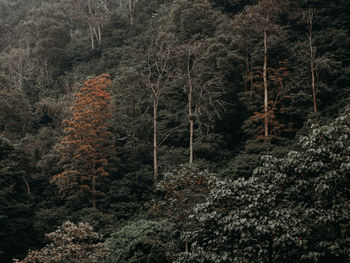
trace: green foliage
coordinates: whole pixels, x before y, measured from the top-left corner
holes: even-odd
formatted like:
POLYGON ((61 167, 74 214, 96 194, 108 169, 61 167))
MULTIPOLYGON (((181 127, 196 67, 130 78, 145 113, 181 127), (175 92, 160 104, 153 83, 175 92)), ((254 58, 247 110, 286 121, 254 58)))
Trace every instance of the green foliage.
POLYGON ((28 244, 31 244, 35 243, 35 234, 33 231, 33 209, 28 203, 28 197, 26 193, 26 188, 23 180, 24 176, 24 171, 20 170, 18 163, 19 156, 15 147, 9 140, 0 135, 0 226, 0 262, 9 262, 13 256, 22 256, 26 251, 28 244))
POLYGON ((166 221, 159 221, 161 222, 146 220, 136 220, 129 223, 116 232, 112 233, 111 237, 106 240, 105 243, 109 250, 110 255, 106 262, 111 263, 162 263, 168 262, 171 258, 170 252, 179 249, 176 240, 179 234, 173 224, 166 221))
POLYGON ((197 168, 191 165, 192 166, 183 166, 175 170, 165 173, 161 181, 156 188, 164 193, 164 199, 158 202, 155 206, 155 212, 164 217, 177 224, 182 231, 186 231, 193 227, 192 222, 187 219, 192 210, 195 205, 204 201, 209 191, 211 185, 216 180, 215 176, 207 171, 201 171, 197 168))
MULTIPOLYGON (((8 263, 12 257, 22 258, 26 250, 46 246, 45 234, 53 231, 66 220, 87 221, 100 233, 109 235, 120 224, 133 227, 129 232, 137 241, 123 259, 144 262, 168 262, 186 248, 175 230, 184 227, 195 232, 181 236, 193 250, 186 256, 195 262, 257 261, 264 262, 346 262, 347 232, 339 218, 347 219, 347 211, 344 206, 349 198, 340 162, 346 163, 342 146, 331 149, 327 145, 338 144, 324 135, 326 127, 332 129, 339 126, 333 122, 340 110, 350 103, 349 30, 348 0, 257 1, 253 0, 93 0, 90 15, 86 0, 0 0, 0 172, 0 262, 8 263), (49 178, 60 173, 59 154, 55 146, 63 135, 62 120, 67 118, 78 82, 102 73, 111 73, 113 96, 111 103, 112 115, 109 131, 116 137, 117 163, 113 161, 109 179, 100 184, 100 190, 106 194, 98 199, 98 209, 90 209, 78 202, 65 205, 55 185, 49 184, 49 178), (270 98, 285 97, 283 112, 276 115, 276 120, 286 125, 292 124, 293 132, 282 132, 267 144, 249 139, 257 136, 256 121, 248 118, 261 110, 261 75, 257 66, 263 66, 263 29, 266 11, 272 12, 278 3, 284 7, 270 19, 268 31, 268 86, 274 91, 273 79, 280 61, 285 60, 289 76, 283 79, 284 91, 270 98), (158 144, 159 177, 173 187, 168 199, 155 189, 152 171, 152 97, 147 86, 149 56, 161 51, 150 43, 168 43, 171 50, 158 105, 158 144), (314 7, 313 40, 318 113, 313 115, 309 46, 304 11, 314 7), (147 212, 152 199, 163 208, 162 218, 177 224, 132 220, 151 217, 147 212), (192 114, 188 109, 186 62, 194 67, 192 74, 196 90, 192 114), (194 120, 194 167, 172 168, 188 162, 189 142, 189 120, 194 120), (215 184, 197 185, 199 178, 212 177, 215 183, 221 175, 234 181, 215 184), (295 146, 294 133, 305 136, 308 147, 295 146), (196 204, 205 202, 207 197, 210 203, 204 203, 193 218, 187 219, 196 204), (251 15, 262 2, 273 3, 272 8, 265 8, 251 15), (152 239, 137 239, 138 233, 151 233, 152 239), (211 89, 211 96, 205 91, 209 84, 220 86, 221 90, 211 89), (95 40, 95 50, 91 51, 91 31, 95 40), (314 135, 308 128, 310 123, 324 123, 313 127, 314 135), (330 156, 341 154, 338 165, 330 156), (187 57, 187 51, 196 47, 197 51, 187 57), (97 42, 99 25, 101 30, 101 43, 97 42), (212 107, 219 99, 223 107, 212 107), (321 217, 321 212, 329 218, 327 223, 321 217), (161 233, 172 233, 167 240, 161 233), (217 174, 207 173, 205 168, 217 174), (233 192, 227 198, 227 190, 233 192), (242 19, 242 10, 247 16, 242 19), (261 159, 264 154, 271 157, 261 159)), ((348 144, 337 132, 329 130, 344 145, 348 144)), ((158 69, 153 62, 154 73, 158 69)))
POLYGON ((320 126, 312 125, 309 135, 299 138, 300 151, 290 151, 286 157, 263 156, 263 165, 254 170, 254 175, 248 179, 241 178, 234 181, 226 181, 218 182, 205 203, 200 204, 195 208, 192 217, 196 219, 201 228, 197 231, 190 232, 189 236, 194 240, 191 252, 181 254, 178 262, 308 262, 326 262, 330 259, 334 262, 347 262, 350 258, 349 229, 350 209, 348 200, 349 196, 350 174, 349 142, 350 130, 350 113, 348 109, 344 114, 328 125, 320 126))
POLYGON ((31 130, 33 126, 33 116, 31 110, 31 106, 26 98, 22 92, 17 90, 13 90, 6 88, 0 88, 0 131, 6 136, 11 137, 15 137, 15 135, 23 136, 27 132, 31 130))

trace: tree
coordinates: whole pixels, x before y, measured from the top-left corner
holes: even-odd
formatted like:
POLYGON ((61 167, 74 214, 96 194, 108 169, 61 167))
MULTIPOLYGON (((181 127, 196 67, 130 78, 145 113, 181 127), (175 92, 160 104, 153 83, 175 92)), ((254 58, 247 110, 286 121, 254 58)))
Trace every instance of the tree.
POLYGON ((189 163, 192 164, 194 156, 194 134, 195 124, 202 127, 211 125, 214 121, 216 116, 220 116, 220 112, 224 107, 225 103, 221 96, 225 93, 225 88, 223 82, 223 74, 217 72, 214 66, 210 62, 207 57, 210 56, 209 52, 203 52, 203 50, 211 50, 210 42, 203 42, 191 43, 180 45, 179 48, 178 57, 180 61, 176 70, 178 76, 183 83, 185 93, 187 98, 187 102, 189 125, 189 163))
POLYGON ((266 69, 269 83, 268 98, 269 98, 268 105, 268 109, 267 113, 268 117, 269 134, 266 138, 265 129, 266 112, 264 108, 260 107, 259 103, 265 95, 263 91, 265 90, 261 77, 263 74, 261 67, 254 67, 252 74, 247 77, 252 79, 252 85, 249 90, 242 92, 243 96, 243 102, 247 107, 247 109, 254 113, 244 123, 242 127, 245 131, 245 132, 253 137, 257 137, 258 139, 267 140, 277 136, 283 132, 288 132, 292 130, 292 123, 286 123, 289 118, 282 118, 286 113, 290 97, 287 93, 286 84, 286 80, 289 74, 287 67, 287 61, 280 61, 277 69, 269 67, 266 69))
POLYGON ((107 250, 103 243, 99 242, 101 236, 94 232, 92 227, 87 223, 80 223, 77 225, 69 221, 66 221, 54 232, 45 235, 51 242, 40 250, 30 250, 27 255, 26 258, 20 261, 18 259, 14 259, 13 263, 58 263, 62 262, 81 263, 81 262, 92 263, 102 262, 107 255, 107 250))
POLYGON ((224 61, 221 55, 224 51, 221 45, 220 40, 216 38, 215 33, 220 24, 223 23, 224 17, 218 12, 213 9, 208 1, 187 1, 179 0, 174 1, 170 16, 169 29, 175 36, 176 43, 174 72, 178 83, 176 85, 183 88, 184 94, 187 99, 187 113, 184 122, 189 123, 189 163, 192 164, 194 159, 194 151, 195 133, 196 129, 200 133, 208 133, 224 108, 225 103, 222 96, 227 92, 224 84, 225 80, 225 74, 219 63, 224 61))
MULTIPOLYGON (((164 199, 154 205, 154 212, 160 216, 167 218, 169 221, 174 222, 181 231, 182 234, 196 227, 195 221, 191 220, 189 217, 195 205, 204 201, 210 190, 210 186, 216 181, 216 177, 206 171, 201 171, 197 168, 193 166, 183 166, 181 169, 172 171, 164 174, 162 181, 158 184, 157 188, 164 193, 164 199)), ((191 240, 185 236, 184 238, 185 242, 185 251, 189 252, 189 244, 191 240)))
POLYGON ((268 62, 269 36, 278 31, 278 27, 274 22, 278 16, 281 7, 281 3, 273 0, 261 0, 255 5, 247 6, 240 14, 236 16, 235 21, 235 27, 239 34, 244 35, 248 34, 248 37, 250 37, 254 34, 259 36, 259 40, 262 39, 263 45, 263 58, 262 75, 264 91, 263 103, 264 107, 263 115, 264 125, 264 138, 268 139, 270 134, 269 129, 269 121, 270 117, 269 102, 270 101, 269 96, 268 73, 268 62))
POLYGON ((108 88, 111 84, 110 76, 106 74, 101 74, 103 75, 87 80, 76 94, 71 117, 63 122, 66 127, 64 131, 65 135, 58 146, 62 156, 60 162, 64 170, 61 173, 54 176, 51 181, 56 183, 67 199, 74 199, 87 194, 93 207, 96 207, 96 198, 103 193, 97 189, 98 185, 102 182, 104 177, 109 175, 108 169, 109 163, 109 158, 113 157, 112 133, 109 130, 109 125, 108 121, 111 117, 110 108, 111 95, 108 88))
POLYGON ((311 77, 311 82, 313 98, 313 107, 314 113, 317 113, 317 101, 316 94, 315 65, 315 48, 313 45, 313 31, 314 15, 315 11, 314 9, 310 9, 306 12, 305 17, 305 18, 307 25, 307 33, 309 41, 310 57, 310 68, 312 79, 311 77))
POLYGON ((171 41, 161 36, 156 36, 156 39, 150 39, 147 49, 147 63, 146 84, 148 88, 152 95, 153 101, 153 157, 154 177, 154 181, 157 182, 158 178, 158 132, 157 127, 158 115, 158 111, 159 101, 161 93, 164 88, 164 83, 168 77, 167 72, 171 49, 171 41))

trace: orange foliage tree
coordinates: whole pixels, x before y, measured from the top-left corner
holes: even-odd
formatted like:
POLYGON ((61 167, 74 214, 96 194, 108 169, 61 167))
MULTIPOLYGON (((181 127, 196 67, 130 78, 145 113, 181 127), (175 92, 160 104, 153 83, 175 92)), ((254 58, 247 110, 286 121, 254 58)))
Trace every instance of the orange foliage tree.
POLYGON ((244 124, 243 127, 247 133, 255 136, 259 139, 265 140, 269 140, 282 132, 288 132, 292 130, 292 124, 287 122, 282 117, 287 111, 287 105, 290 98, 287 94, 284 83, 289 73, 286 66, 287 60, 279 61, 279 67, 275 68, 267 68, 267 78, 269 82, 270 88, 268 92, 268 109, 265 111, 263 103, 264 97, 264 84, 262 80, 263 72, 261 67, 254 67, 254 71, 245 77, 253 83, 251 89, 243 92, 243 97, 248 109, 253 113, 244 124), (268 122, 269 133, 266 137, 265 126, 265 122, 266 118, 268 122))
POLYGON ((63 169, 63 171, 53 177, 51 181, 57 184, 62 194, 68 199, 74 199, 84 197, 89 199, 93 207, 96 207, 96 198, 104 194, 97 189, 105 177, 109 175, 107 168, 109 165, 108 157, 113 155, 113 137, 109 129, 109 125, 108 121, 111 117, 110 108, 111 95, 109 89, 111 82, 109 74, 103 74, 100 76, 87 80, 75 95, 75 99, 70 119, 66 119, 63 123, 65 127, 64 132, 65 134, 57 148, 61 155, 60 163, 63 169))

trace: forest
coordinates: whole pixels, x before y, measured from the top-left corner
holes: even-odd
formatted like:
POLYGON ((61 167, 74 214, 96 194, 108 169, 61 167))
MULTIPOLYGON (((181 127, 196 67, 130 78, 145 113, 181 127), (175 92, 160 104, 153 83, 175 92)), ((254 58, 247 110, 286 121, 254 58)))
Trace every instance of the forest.
POLYGON ((0 263, 241 263, 347 263, 350 259, 350 0, 21 0, 0 0, 0 263))

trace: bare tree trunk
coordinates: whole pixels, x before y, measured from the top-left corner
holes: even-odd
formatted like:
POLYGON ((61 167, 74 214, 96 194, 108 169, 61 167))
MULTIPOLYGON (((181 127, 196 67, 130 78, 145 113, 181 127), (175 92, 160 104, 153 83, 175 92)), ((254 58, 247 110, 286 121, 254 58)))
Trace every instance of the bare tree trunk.
POLYGON ((89 25, 90 29, 90 34, 91 44, 91 48, 94 54, 95 47, 94 38, 92 25, 91 24, 89 25))
POLYGON ((129 8, 130 22, 132 26, 133 24, 134 19, 133 16, 133 8, 134 8, 133 4, 133 0, 129 0, 129 8))
POLYGON ((155 183, 157 182, 158 178, 158 162, 157 157, 158 151, 157 153, 158 148, 157 135, 157 113, 158 103, 158 99, 155 95, 154 97, 153 110, 153 151, 154 169, 154 179, 155 183))
POLYGON ((308 22, 308 36, 309 40, 310 56, 310 65, 312 78, 312 82, 313 100, 313 109, 316 114, 317 110, 318 112, 317 107, 316 89, 315 82, 315 73, 314 69, 315 53, 314 49, 312 45, 312 32, 313 20, 314 12, 311 8, 309 11, 307 22, 308 22))
POLYGON ((185 243, 185 252, 189 252, 188 240, 186 238, 185 243))
POLYGON ((23 177, 22 176, 24 182, 26 186, 27 192, 28 200, 27 204, 29 205, 29 201, 30 203, 29 199, 31 191, 30 190, 30 186, 24 174, 23 177))
POLYGON ((194 120, 193 111, 192 107, 193 107, 192 103, 193 95, 193 86, 191 74, 191 73, 193 69, 193 66, 191 70, 190 64, 190 60, 191 52, 189 49, 189 53, 187 59, 187 68, 188 88, 188 110, 190 121, 190 143, 189 148, 190 154, 190 158, 189 162, 191 166, 193 162, 193 147, 194 129, 194 120))
POLYGON ((93 31, 97 41, 99 41, 99 37, 97 32, 95 26, 91 27, 93 28, 93 31))
POLYGON ((98 44, 101 45, 102 35, 101 31, 101 27, 99 23, 97 27, 98 31, 98 44))
POLYGON ((190 121, 190 148, 189 146, 190 154, 190 165, 192 165, 193 161, 193 144, 194 122, 192 108, 192 84, 190 84, 188 98, 188 106, 190 121))
POLYGON ((88 0, 88 9, 90 14, 90 18, 88 19, 90 19, 89 23, 90 33, 91 45, 93 58, 94 56, 95 45, 94 38, 94 32, 96 36, 96 31, 92 24, 93 18, 93 13, 91 7, 91 0, 88 0))
POLYGON ((190 165, 192 165, 193 161, 193 143, 194 123, 192 106, 193 88, 190 65, 190 59, 189 61, 190 56, 188 56, 187 67, 188 86, 188 110, 190 121, 190 143, 189 147, 190 153, 190 161, 189 159, 190 165))
POLYGON ((268 121, 269 123, 268 116, 268 91, 267 72, 267 33, 265 28, 264 33, 264 59, 263 72, 264 90, 264 111, 265 115, 264 120, 264 135, 265 139, 267 139, 269 135, 269 128, 268 121))

